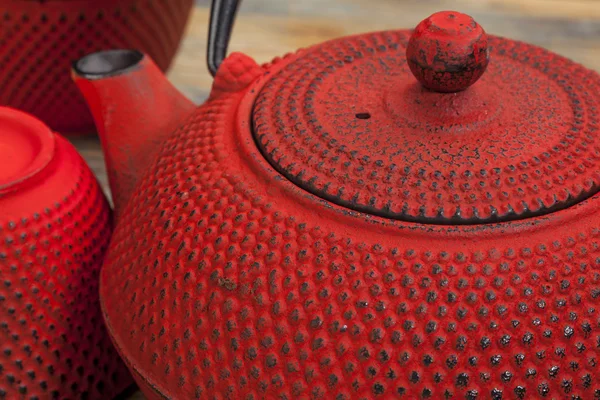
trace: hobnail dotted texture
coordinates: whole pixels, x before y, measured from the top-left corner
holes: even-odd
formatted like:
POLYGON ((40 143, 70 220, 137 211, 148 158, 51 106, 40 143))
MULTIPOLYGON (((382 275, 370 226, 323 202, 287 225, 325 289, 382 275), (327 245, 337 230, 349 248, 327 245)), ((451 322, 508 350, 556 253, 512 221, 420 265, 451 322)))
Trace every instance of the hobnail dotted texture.
POLYGON ((217 96, 226 93, 234 93, 246 87, 259 75, 264 71, 253 59, 241 53, 234 52, 228 56, 226 60, 221 65, 215 77, 211 93, 212 96, 217 96))
POLYGON ((180 43, 194 0, 138 0, 106 1, 97 0, 63 1, 50 0, 37 5, 26 1, 13 1, 0 5, 0 104, 15 107, 37 116, 52 128, 63 133, 84 133, 94 129, 93 120, 84 100, 70 76, 71 63, 87 54, 97 51, 117 48, 138 49, 146 53, 164 70, 168 68, 180 43))
POLYGON ((444 224, 484 223, 511 220, 543 214, 569 206, 594 194, 600 183, 599 130, 600 78, 598 74, 557 55, 530 45, 490 36, 491 63, 480 81, 466 91, 454 94, 439 94, 423 88, 412 75, 406 61, 405 50, 411 32, 399 31, 345 38, 316 46, 304 52, 274 75, 261 91, 253 111, 254 134, 263 154, 279 172, 309 192, 352 209, 400 220, 444 224))
MULTIPOLYGON (((104 327, 98 295, 99 273, 112 229, 108 204, 95 179, 80 157, 76 155, 66 166, 72 175, 72 189, 64 199, 30 214, 16 215, 14 219, 0 220, 0 399, 109 399, 125 390, 131 383, 131 377, 111 343, 104 327)), ((58 138, 58 157, 65 151, 66 142, 58 138)))
MULTIPOLYGON (((242 399, 285 398, 362 399, 378 398, 471 399, 600 398, 598 375, 600 356, 600 230, 592 228, 598 216, 561 226, 545 235, 532 229, 503 238, 500 232, 509 225, 488 228, 478 242, 468 235, 443 238, 418 233, 424 226, 399 224, 382 234, 383 227, 364 215, 357 215, 355 228, 344 222, 348 215, 328 215, 328 209, 299 189, 294 204, 281 185, 289 185, 250 164, 242 144, 232 130, 241 95, 229 94, 212 98, 164 144, 154 165, 146 172, 118 222, 101 276, 101 294, 108 326, 119 349, 147 395, 175 398, 219 398, 242 399)), ((251 132, 241 134, 251 143, 251 132)))

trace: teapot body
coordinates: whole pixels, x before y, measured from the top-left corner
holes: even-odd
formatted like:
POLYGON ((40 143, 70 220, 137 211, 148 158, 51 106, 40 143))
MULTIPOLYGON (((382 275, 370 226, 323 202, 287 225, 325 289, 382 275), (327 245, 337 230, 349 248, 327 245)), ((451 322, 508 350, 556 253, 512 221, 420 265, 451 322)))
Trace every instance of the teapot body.
MULTIPOLYGON (((166 139, 122 211, 101 276, 100 298, 112 340, 148 398, 288 398, 299 397, 322 398, 445 398, 568 396, 593 397, 600 389, 594 375, 598 367, 600 272, 600 212, 596 195, 568 208, 534 218, 477 225, 440 225, 401 221, 352 210, 304 190, 277 171, 258 148, 252 118, 258 94, 274 75, 304 54, 305 49, 267 66, 262 74, 230 58, 220 67, 210 99, 186 119, 185 123, 166 139)), ((362 37, 368 44, 381 42, 382 35, 362 37)), ((396 34, 407 39, 409 31, 396 34)))
POLYGON ((0 4, 0 35, 4 44, 0 47, 2 78, 0 86, 0 105, 15 107, 38 117, 52 128, 62 133, 78 134, 92 132, 94 128, 93 120, 83 98, 71 80, 68 72, 71 62, 93 51, 116 48, 138 48, 150 54, 161 69, 167 70, 177 50, 193 5, 193 0, 94 0, 72 1, 66 0, 34 1, 8 0, 0 4))

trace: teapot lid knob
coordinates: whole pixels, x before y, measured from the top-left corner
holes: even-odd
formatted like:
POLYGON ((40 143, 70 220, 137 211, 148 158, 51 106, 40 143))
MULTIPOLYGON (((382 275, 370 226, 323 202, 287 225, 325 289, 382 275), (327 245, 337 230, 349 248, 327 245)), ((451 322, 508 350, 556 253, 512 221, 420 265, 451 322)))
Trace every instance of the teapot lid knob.
POLYGON ((463 91, 476 82, 484 73, 489 63, 490 55, 488 44, 488 36, 484 30, 471 16, 453 11, 437 12, 421 22, 413 31, 406 50, 407 62, 413 74, 424 87, 437 92, 448 93, 463 91))

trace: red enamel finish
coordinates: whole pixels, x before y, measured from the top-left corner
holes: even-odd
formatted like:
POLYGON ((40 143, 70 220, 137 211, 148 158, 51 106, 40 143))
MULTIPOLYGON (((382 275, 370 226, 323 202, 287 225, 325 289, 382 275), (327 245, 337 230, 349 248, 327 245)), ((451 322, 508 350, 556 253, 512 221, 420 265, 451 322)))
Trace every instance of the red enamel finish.
MULTIPOLYGON (((404 56, 411 32, 391 31, 340 39, 297 52, 260 68, 239 54, 230 57, 220 66, 209 101, 185 118, 177 130, 165 135, 122 207, 101 276, 100 294, 107 325, 116 346, 148 398, 448 398, 591 398, 600 395, 598 372, 600 333, 600 197, 592 191, 575 203, 542 215, 525 215, 511 221, 454 225, 414 222, 361 211, 315 190, 310 173, 292 175, 283 165, 291 159, 326 176, 348 180, 376 158, 352 157, 351 145, 380 150, 408 128, 389 116, 411 106, 412 134, 433 148, 411 148, 416 164, 442 162, 432 156, 452 149, 456 142, 492 151, 480 143, 500 143, 498 127, 512 119, 523 122, 501 140, 532 138, 531 148, 543 148, 541 138, 558 143, 538 165, 514 166, 548 173, 571 160, 594 172, 599 168, 593 142, 598 130, 597 105, 600 76, 537 47, 491 36, 494 62, 478 84, 461 93, 440 94, 422 89, 407 69, 404 56), (533 104, 540 127, 502 96, 516 90, 518 105, 533 104), (351 164, 344 174, 316 162, 328 160, 325 149, 351 164), (280 153, 269 147, 278 134, 304 147, 280 153), (479 113, 477 108, 501 104, 500 114, 479 113), (464 117, 462 130, 450 116, 453 107, 464 117), (554 76, 554 67, 563 69, 563 75, 554 76), (557 119, 545 125, 553 110, 557 119), (365 120, 375 128, 369 134, 365 120), (318 143, 329 139, 331 148, 318 143)), ((97 80, 85 94, 94 109, 94 100, 111 78, 97 80)), ((346 186, 366 191, 378 189, 358 182, 346 186)), ((516 145, 507 149, 517 161, 522 155, 516 145)), ((500 172, 510 182, 511 167, 504 165, 500 172)), ((118 142, 118 136, 106 133, 102 140, 118 142)), ((464 164, 477 159, 458 154, 464 164)), ((383 154, 394 156, 390 146, 383 154)), ((398 168, 409 166, 399 159, 398 168)))
POLYGON ((27 185, 29 181, 36 178, 51 161, 55 152, 55 141, 54 134, 41 122, 22 113, 9 108, 0 108, 0 119, 2 123, 2 135, 0 135, 0 158, 3 164, 0 173, 0 195, 5 195, 10 192, 17 190, 21 187, 27 185))
POLYGON ((70 79, 69 70, 71 62, 91 52, 115 48, 136 48, 148 53, 163 71, 168 68, 176 52, 195 0, 55 0, 39 1, 5 0, 0 5, 0 104, 17 108, 37 116, 53 129, 66 134, 78 134, 92 132, 94 127, 93 120, 80 93, 70 79))
POLYGON ((129 196, 134 191, 136 179, 143 173, 164 140, 194 108, 194 104, 178 92, 164 77, 160 68, 146 55, 127 75, 119 74, 100 80, 80 78, 75 71, 72 77, 86 99, 96 121, 104 152, 116 216, 119 215, 129 196), (130 125, 135 121, 135 126, 130 125))
POLYGON ((110 208, 96 180, 74 148, 63 138, 54 134, 39 120, 13 109, 0 108, 0 198, 0 398, 12 399, 25 398, 80 398, 86 394, 91 399, 111 398, 125 390, 132 383, 131 376, 117 354, 104 327, 98 296, 99 272, 112 230, 110 208))
POLYGON ((488 46, 488 38, 483 28, 467 15, 453 11, 447 11, 434 14, 420 23, 415 29, 410 39, 406 52, 407 60, 411 70, 419 81, 427 88, 439 92, 456 92, 464 90, 475 83, 484 73, 489 63, 490 54, 488 46))
POLYGON ((235 94, 235 93, 245 89, 248 85, 265 71, 257 63, 249 57, 241 53, 235 52, 228 56, 227 62, 219 71, 214 80, 211 92, 211 97, 217 97, 225 95, 229 93, 235 94))
POLYGON ((488 38, 494 49, 494 61, 477 84, 459 93, 438 93, 426 89, 416 81, 406 64, 405 47, 410 35, 408 31, 395 31, 338 39, 301 53, 271 77, 258 94, 252 113, 254 136, 265 158, 284 176, 308 192, 353 210, 405 221, 448 225, 490 223, 543 215, 569 206, 596 193, 600 183, 600 138, 597 134, 600 79, 597 74, 547 51, 528 45, 496 37, 488 38))

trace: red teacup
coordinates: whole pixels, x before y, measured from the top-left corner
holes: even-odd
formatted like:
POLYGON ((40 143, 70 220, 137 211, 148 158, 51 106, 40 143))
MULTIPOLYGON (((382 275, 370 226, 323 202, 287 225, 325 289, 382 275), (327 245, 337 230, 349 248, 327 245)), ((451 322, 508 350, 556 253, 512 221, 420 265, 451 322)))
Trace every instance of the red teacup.
POLYGON ((13 109, 0 107, 0 378, 0 398, 12 399, 85 398, 107 399, 119 394, 131 384, 131 378, 112 345, 104 326, 98 295, 98 275, 112 230, 110 208, 94 176, 72 145, 34 117, 13 109))

